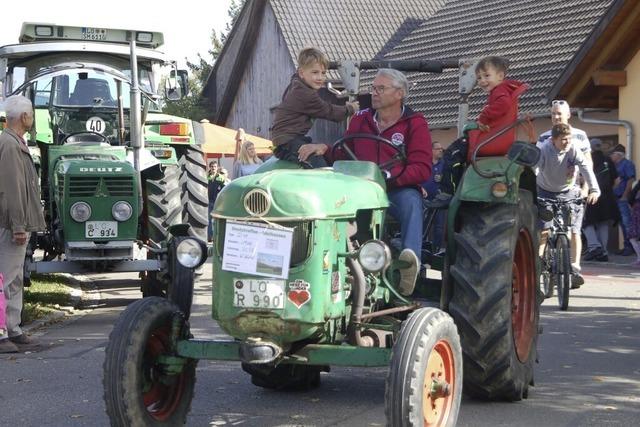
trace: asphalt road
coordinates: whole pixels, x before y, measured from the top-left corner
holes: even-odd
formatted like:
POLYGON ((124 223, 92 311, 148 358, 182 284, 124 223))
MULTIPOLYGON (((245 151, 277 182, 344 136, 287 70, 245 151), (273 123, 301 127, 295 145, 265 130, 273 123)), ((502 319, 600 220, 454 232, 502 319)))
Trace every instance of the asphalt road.
MULTIPOLYGON (((482 402, 463 398, 458 426, 640 426, 640 271, 612 264, 585 266, 586 283, 579 291, 572 291, 569 312, 559 312, 555 298, 544 302, 542 309, 541 323, 544 329, 539 341, 539 361, 535 373, 536 386, 530 390, 529 399, 516 403, 482 402)), ((113 324, 123 307, 140 297, 136 281, 121 275, 92 276, 100 291, 100 305, 58 324, 50 325, 33 333, 46 347, 34 354, 0 355, 0 426, 108 426, 109 421, 105 413, 102 395, 102 367, 106 343, 113 324)), ((195 396, 188 421, 188 426, 384 426, 384 369, 337 368, 323 375, 321 388, 302 393, 266 391, 252 386, 249 378, 236 363, 201 361, 198 366, 195 396)), ((221 333, 210 317, 210 285, 207 277, 198 283, 192 322, 196 338, 213 337, 221 333)))

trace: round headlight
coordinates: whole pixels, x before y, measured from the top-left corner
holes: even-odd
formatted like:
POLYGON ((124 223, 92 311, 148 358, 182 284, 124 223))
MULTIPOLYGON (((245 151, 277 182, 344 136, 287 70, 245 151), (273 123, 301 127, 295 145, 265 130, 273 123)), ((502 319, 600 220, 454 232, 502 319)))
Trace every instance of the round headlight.
POLYGON ((390 252, 387 246, 382 242, 378 240, 372 240, 365 243, 360 249, 358 253, 358 258, 359 262, 366 271, 375 273, 381 271, 386 267, 390 261, 390 252))
POLYGON ((91 207, 85 202, 76 202, 71 206, 70 210, 70 214, 73 220, 77 222, 85 222, 90 218, 91 214, 91 207))
POLYGON ((493 196, 497 198, 501 198, 505 197, 508 193, 508 185, 503 182, 495 182, 491 187, 491 192, 493 196))
POLYGON ((176 252, 176 255, 179 263, 185 267, 189 268, 193 268, 197 266, 200 262, 202 258, 203 254, 201 246, 195 240, 191 239, 185 239, 178 244, 176 252))
POLYGON ((112 214, 113 218, 120 222, 128 220, 132 214, 132 209, 131 205, 127 202, 123 201, 118 201, 113 205, 112 210, 112 214))

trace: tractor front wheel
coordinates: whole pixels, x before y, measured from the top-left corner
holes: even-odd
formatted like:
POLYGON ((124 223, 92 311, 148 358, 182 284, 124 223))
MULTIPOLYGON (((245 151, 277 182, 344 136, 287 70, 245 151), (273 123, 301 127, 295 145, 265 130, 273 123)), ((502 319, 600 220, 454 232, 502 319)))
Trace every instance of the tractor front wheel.
POLYGON ((459 411, 462 392, 462 352, 456 327, 450 316, 439 309, 429 307, 417 310, 404 322, 398 339, 394 346, 386 383, 385 402, 385 412, 388 425, 401 427, 408 426, 455 426, 459 411))
MULTIPOLYGON (((152 297, 139 300, 129 305, 119 317, 109 338, 105 353, 103 384, 106 409, 112 426, 172 426, 184 424, 193 398, 196 366, 197 361, 173 357, 170 364, 163 364, 162 356, 171 356, 172 341, 171 332, 175 317, 180 315, 177 307, 166 299, 152 297)), ((183 330, 181 335, 185 337, 188 332, 183 330)))
POLYGON ((518 205, 496 204, 461 206, 458 216, 460 225, 455 235, 456 250, 455 261, 451 268, 451 276, 454 281, 449 309, 458 327, 462 344, 464 364, 464 392, 474 397, 515 401, 527 397, 528 387, 533 381, 533 365, 535 361, 539 318, 539 306, 543 298, 539 290, 538 241, 536 228, 537 214, 531 193, 520 189, 518 205))

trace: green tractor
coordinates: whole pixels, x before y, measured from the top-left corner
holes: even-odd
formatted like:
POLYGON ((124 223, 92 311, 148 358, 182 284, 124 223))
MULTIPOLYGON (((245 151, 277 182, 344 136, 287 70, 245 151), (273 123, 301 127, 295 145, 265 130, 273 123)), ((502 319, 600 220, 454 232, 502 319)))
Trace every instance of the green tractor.
MULTIPOLYGON (((540 155, 532 144, 515 143, 507 156, 473 160, 449 208, 447 249, 444 257, 426 251, 422 258, 441 270, 442 281, 420 279, 413 294, 405 298, 398 290, 398 270, 404 266, 390 243, 394 228, 386 213, 389 203, 379 165, 357 159, 335 162, 331 168, 303 170, 299 165, 281 161, 265 164, 253 175, 234 180, 219 194, 214 209, 214 242, 210 255, 213 264, 212 315, 231 340, 198 340, 191 337, 188 316, 176 304, 161 298, 146 298, 129 306, 117 321, 107 346, 104 374, 106 408, 113 426, 138 425, 159 426, 185 423, 193 393, 197 359, 239 361, 255 386, 278 390, 318 387, 322 373, 332 366, 389 367, 386 381, 385 410, 388 426, 428 425, 451 426, 456 424, 463 385, 467 394, 487 399, 519 400, 525 397, 532 382, 538 330, 539 306, 535 188, 531 167, 540 155)), ((433 61, 345 63, 337 64, 348 94, 357 92, 360 69, 395 68, 407 71, 441 72, 446 67, 461 68, 461 86, 468 95, 475 83, 475 74, 467 63, 433 61)), ((378 143, 397 147, 379 136, 378 143)), ((404 161, 402 150, 398 148, 397 161, 404 161)), ((336 141, 334 148, 344 145, 347 139, 336 141)))
POLYGON ((172 67, 165 89, 168 99, 175 99, 186 93, 186 74, 164 59, 164 54, 156 50, 163 42, 162 33, 24 23, 19 44, 0 47, 0 77, 5 95, 23 94, 32 100, 35 112, 34 126, 27 139, 41 179, 41 189, 47 230, 32 237, 25 262, 25 282, 28 286, 30 272, 44 273, 141 272, 143 295, 166 295, 193 288, 194 268, 206 259, 207 196, 205 166, 201 147, 203 132, 199 123, 161 113, 158 92, 163 67, 172 67))

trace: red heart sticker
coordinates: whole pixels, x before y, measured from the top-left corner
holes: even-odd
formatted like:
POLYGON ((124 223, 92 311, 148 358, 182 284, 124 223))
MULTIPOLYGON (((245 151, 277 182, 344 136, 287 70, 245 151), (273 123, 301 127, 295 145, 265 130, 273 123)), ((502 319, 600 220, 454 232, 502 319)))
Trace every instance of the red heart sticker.
POLYGON ((309 301, 311 296, 309 291, 305 290, 290 290, 288 293, 288 298, 292 303, 296 305, 298 309, 309 301))

